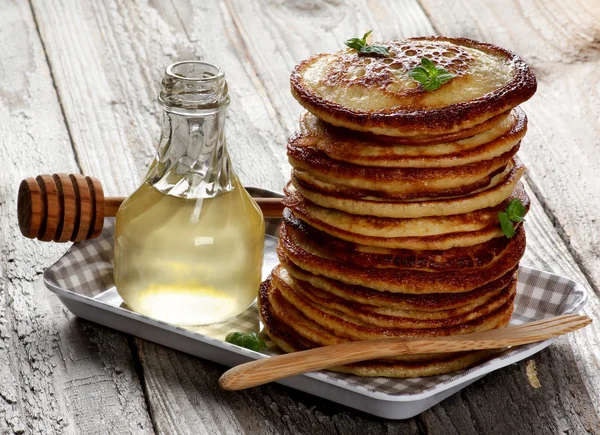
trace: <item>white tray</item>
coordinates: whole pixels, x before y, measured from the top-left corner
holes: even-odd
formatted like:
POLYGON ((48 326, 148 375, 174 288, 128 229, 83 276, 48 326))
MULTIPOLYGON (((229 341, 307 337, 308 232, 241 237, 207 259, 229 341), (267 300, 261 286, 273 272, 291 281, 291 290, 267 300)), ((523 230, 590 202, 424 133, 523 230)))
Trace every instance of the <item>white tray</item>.
MULTIPOLYGON (((260 330, 256 305, 231 321, 205 327, 183 328, 150 318, 121 307, 122 301, 112 282, 112 253, 113 219, 106 219, 104 233, 97 239, 76 244, 58 261, 44 272, 44 282, 47 288, 56 294, 67 308, 77 316, 229 367, 252 360, 269 356, 223 342, 224 335, 233 330, 260 330)), ((494 358, 469 369, 446 375, 414 379, 367 378, 324 371, 311 373, 282 380, 278 383, 378 416, 390 419, 406 419, 419 414, 487 374, 528 357, 550 345, 554 340, 546 341, 511 349, 494 358)), ((516 324, 562 314, 576 313, 584 306, 587 296, 584 287, 566 278, 521 266, 512 323, 516 324)), ((267 234, 265 242, 264 278, 278 262, 275 252, 276 238, 267 234)), ((277 225, 269 225, 271 231, 277 225)))

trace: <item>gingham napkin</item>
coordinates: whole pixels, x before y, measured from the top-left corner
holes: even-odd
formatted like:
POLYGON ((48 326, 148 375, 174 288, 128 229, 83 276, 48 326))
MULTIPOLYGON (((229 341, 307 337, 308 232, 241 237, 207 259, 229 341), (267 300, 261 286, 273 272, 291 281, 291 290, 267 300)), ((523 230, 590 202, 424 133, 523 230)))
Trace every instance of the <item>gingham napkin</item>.
MULTIPOLYGON (((44 278, 49 285, 87 297, 94 298, 114 288, 112 271, 114 219, 106 219, 102 234, 99 238, 75 244, 65 255, 45 271, 44 278)), ((532 269, 520 267, 518 290, 511 324, 518 324, 558 315, 578 312, 584 304, 586 293, 583 287, 566 278, 532 269)), ((495 362, 507 359, 519 354, 525 354, 534 344, 509 350, 492 359, 468 369, 450 374, 430 377, 399 379, 381 377, 373 378, 342 374, 326 371, 322 372, 322 376, 349 389, 381 393, 391 396, 412 396, 443 389, 444 385, 452 383, 475 372, 485 373, 487 368, 495 362)), ((234 319, 222 323, 198 327, 185 327, 196 333, 222 339, 231 331, 260 331, 257 306, 253 305, 234 319)), ((275 237, 267 237, 265 243, 265 265, 264 272, 268 272, 277 262, 275 251, 276 241, 275 237)), ((280 195, 274 192, 255 188, 247 188, 254 197, 275 197, 280 195)), ((280 220, 267 220, 266 233, 272 236, 276 236, 280 220)), ((270 355, 278 353, 277 349, 271 346, 266 353, 270 355)))

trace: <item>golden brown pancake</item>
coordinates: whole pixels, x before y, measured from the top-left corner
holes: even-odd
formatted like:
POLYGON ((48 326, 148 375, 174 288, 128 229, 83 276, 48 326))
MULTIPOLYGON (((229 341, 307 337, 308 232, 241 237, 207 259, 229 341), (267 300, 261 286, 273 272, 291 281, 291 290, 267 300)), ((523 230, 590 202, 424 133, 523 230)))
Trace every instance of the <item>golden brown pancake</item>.
MULTIPOLYGON (((461 352, 452 354, 414 355, 401 356, 388 360, 380 360, 366 361, 330 369, 330 370, 356 374, 363 376, 379 376, 402 377, 429 376, 459 370, 476 363, 489 356, 491 352, 461 352)), ((271 285, 270 279, 261 284, 258 301, 259 311, 261 320, 269 337, 281 348, 287 352, 293 352, 321 346, 298 333, 290 326, 288 313, 292 313, 293 318, 299 320, 296 324, 306 328, 307 335, 326 336, 332 336, 325 329, 308 319, 281 296, 276 294, 276 289, 271 285), (278 316, 276 311, 273 307, 273 302, 284 305, 283 312, 278 316), (282 320, 282 314, 286 320, 282 320)), ((337 344, 348 339, 336 339, 337 344)))
POLYGON ((329 345, 349 341, 365 340, 400 337, 405 338, 413 338, 446 336, 486 331, 504 326, 508 323, 513 310, 514 290, 502 305, 491 312, 470 321, 457 325, 418 329, 414 328, 385 328, 362 324, 341 313, 333 314, 328 313, 316 306, 308 304, 306 300, 298 298, 292 303, 283 295, 280 288, 272 281, 273 293, 269 298, 274 312, 278 317, 286 319, 286 323, 300 335, 320 345, 329 345))
MULTIPOLYGON (((465 368, 477 363, 490 356, 492 352, 482 351, 475 352, 465 352, 449 354, 440 354, 428 355, 425 361, 421 355, 414 358, 405 357, 405 361, 374 360, 361 362, 334 368, 329 370, 364 376, 384 376, 401 378, 423 376, 429 376, 451 372, 465 368)), ((258 301, 260 317, 266 332, 274 343, 286 352, 293 352, 318 347, 318 345, 298 334, 283 321, 274 314, 270 301, 269 296, 273 289, 269 279, 261 284, 258 301)))
POLYGON ((413 38, 381 43, 391 52, 388 58, 359 56, 355 50, 347 49, 331 54, 318 54, 298 64, 291 75, 291 89, 293 95, 303 107, 324 121, 335 126, 389 136, 440 136, 472 128, 528 100, 535 92, 537 86, 535 76, 521 58, 502 48, 464 38, 450 38, 438 36, 413 38), (418 65, 424 57, 457 76, 434 91, 427 91, 407 74, 418 65))
POLYGON ((483 267, 490 264, 498 258, 510 244, 510 240, 503 235, 485 242, 471 246, 439 250, 390 249, 347 242, 313 227, 298 219, 288 209, 284 209, 284 220, 287 230, 302 240, 308 240, 317 245, 326 258, 335 258, 362 267, 416 269, 430 271, 459 270, 469 267, 483 267))
POLYGON ((331 371, 368 377, 382 377, 409 378, 440 375, 454 372, 471 367, 490 358, 500 351, 495 350, 485 351, 479 351, 465 352, 450 354, 437 354, 429 355, 427 360, 389 362, 387 361, 374 360, 361 362, 338 367, 330 368, 331 371))
POLYGON ((321 138, 328 142, 327 136, 333 135, 340 139, 347 139, 356 140, 364 146, 375 145, 385 145, 398 146, 405 145, 410 147, 414 146, 444 144, 455 142, 465 138, 476 136, 493 128, 504 122, 514 109, 512 109, 495 116, 478 125, 457 132, 434 136, 430 135, 416 136, 387 136, 360 131, 352 130, 334 126, 323 121, 308 111, 302 112, 300 120, 300 130, 297 134, 307 134, 311 136, 323 134, 321 138))
MULTIPOLYGON (((306 200, 298 194, 286 197, 284 201, 289 207, 295 217, 315 228, 339 239, 361 245, 397 249, 402 247, 404 239, 417 237, 421 238, 458 233, 479 231, 493 226, 499 229, 498 213, 506 209, 511 200, 518 198, 528 211, 529 205, 529 199, 522 185, 518 185, 509 198, 497 206, 460 215, 436 216, 408 219, 383 218, 348 214, 337 210, 321 207, 306 200)), ((450 249, 447 245, 441 249, 450 249)))
MULTIPOLYGON (((432 312, 407 311, 377 307, 349 301, 319 289, 304 281, 297 280, 290 275, 281 265, 272 271, 272 283, 280 292, 284 298, 308 317, 319 323, 319 319, 323 313, 342 319, 346 322, 360 326, 373 326, 381 328, 393 328, 416 329, 441 328, 463 324, 489 314, 504 305, 514 293, 516 288, 516 274, 514 274, 508 285, 494 290, 483 304, 464 306, 459 309, 432 312)), ((345 336, 351 334, 341 331, 345 336)))
POLYGON ((361 268, 329 256, 320 246, 320 242, 306 237, 284 222, 281 227, 277 251, 280 259, 288 259, 301 269, 316 275, 320 275, 352 285, 358 285, 376 290, 403 293, 423 294, 428 293, 457 293, 471 291, 501 277, 516 266, 525 251, 525 233, 522 226, 518 226, 515 234, 504 251, 490 264, 484 267, 436 272, 385 267, 386 268, 361 268))
POLYGON ((361 166, 334 160, 315 148, 288 143, 287 151, 288 159, 294 170, 294 177, 314 188, 318 186, 318 190, 345 196, 350 195, 362 197, 374 196, 386 198, 405 199, 446 196, 455 196, 467 194, 489 185, 493 176, 504 170, 518 150, 518 144, 499 156, 491 159, 460 166, 437 168, 398 168, 361 166))
POLYGON ((375 167, 416 168, 450 167, 465 165, 499 156, 515 147, 526 133, 527 118, 524 112, 517 107, 488 129, 472 136, 452 142, 443 141, 427 145, 407 145, 405 138, 391 138, 364 134, 328 125, 307 111, 303 114, 300 121, 300 131, 290 138, 290 142, 299 147, 312 147, 324 152, 329 158, 358 165, 375 167))
POLYGON ((309 285, 339 298, 366 306, 370 306, 382 313, 389 311, 404 312, 408 316, 419 318, 437 318, 446 316, 449 309, 454 313, 467 312, 476 306, 481 305, 494 296, 503 288, 507 286, 517 270, 517 266, 500 278, 470 292, 456 293, 442 293, 408 294, 374 290, 359 286, 350 285, 318 275, 314 275, 299 268, 290 261, 284 258, 281 261, 281 266, 296 280, 305 282, 309 285))
MULTIPOLYGON (((478 245, 503 236, 502 232, 499 225, 491 224, 478 230, 458 232, 431 236, 402 237, 390 238, 379 238, 364 236, 356 236, 348 233, 347 238, 353 242, 366 247, 386 249, 423 250, 447 250, 457 248, 468 247, 478 245)), ((292 213, 288 211, 284 211, 286 217, 291 217, 292 213)))
POLYGON ((400 218, 413 218, 431 216, 444 216, 468 213, 477 210, 496 206, 508 198, 512 193, 525 169, 519 160, 514 158, 514 166, 509 166, 506 172, 495 176, 489 186, 483 189, 464 196, 423 200, 400 201, 382 200, 374 197, 355 199, 327 194, 306 186, 293 177, 285 190, 291 194, 296 191, 308 200, 323 207, 336 209, 350 214, 383 217, 400 218))
POLYGON ((344 186, 340 178, 337 183, 331 183, 323 180, 311 173, 293 168, 291 178, 304 186, 325 194, 354 199, 368 199, 409 201, 418 200, 425 200, 463 196, 481 190, 489 186, 497 175, 509 173, 508 164, 503 166, 477 179, 473 183, 461 184, 466 180, 455 179, 456 186, 448 187, 441 181, 436 181, 429 183, 425 180, 414 183, 407 183, 403 181, 391 181, 381 184, 378 189, 373 183, 365 183, 365 188, 344 186))

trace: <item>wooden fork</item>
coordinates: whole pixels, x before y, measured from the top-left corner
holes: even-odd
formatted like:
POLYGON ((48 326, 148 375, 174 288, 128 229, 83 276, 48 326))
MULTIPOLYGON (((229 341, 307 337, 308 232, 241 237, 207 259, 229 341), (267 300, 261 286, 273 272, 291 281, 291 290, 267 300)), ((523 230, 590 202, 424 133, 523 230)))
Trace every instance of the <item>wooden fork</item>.
POLYGON ((225 372, 218 381, 224 390, 238 390, 256 386, 288 377, 304 373, 356 362, 402 355, 430 353, 443 353, 500 348, 526 344, 544 340, 577 330, 590 324, 592 318, 574 314, 555 317, 533 322, 482 332, 444 337, 411 339, 399 338, 359 341, 328 346, 262 359, 239 365, 225 372))

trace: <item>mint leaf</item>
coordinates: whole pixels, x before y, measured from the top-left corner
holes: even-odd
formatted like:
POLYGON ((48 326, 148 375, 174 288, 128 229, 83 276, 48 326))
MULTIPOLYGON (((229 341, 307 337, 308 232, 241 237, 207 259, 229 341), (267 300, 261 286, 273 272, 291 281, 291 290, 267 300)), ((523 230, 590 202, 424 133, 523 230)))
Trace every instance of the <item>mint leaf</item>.
POLYGON ((254 332, 247 333, 236 331, 238 332, 231 332, 226 336, 225 341, 251 350, 259 352, 267 347, 263 339, 254 332))
POLYGON ((372 30, 371 30, 364 34, 362 38, 352 38, 345 41, 344 40, 345 45, 358 51, 359 50, 367 46, 367 42, 366 41, 368 37, 372 32, 372 30))
POLYGON ((370 56, 379 57, 387 57, 390 55, 388 50, 386 47, 379 45, 368 45, 367 40, 368 36, 373 32, 371 30, 364 34, 362 38, 351 38, 345 41, 344 40, 345 45, 351 48, 356 50, 358 55, 370 56))
POLYGON ((416 67, 407 73, 408 75, 421 84, 425 90, 430 91, 438 89, 443 84, 448 82, 456 76, 448 72, 445 68, 436 66, 434 62, 426 58, 421 58, 421 65, 416 67))
POLYGON ((434 62, 427 58, 422 58, 421 61, 421 63, 426 70, 431 74, 435 73, 437 70, 436 66, 434 62))
POLYGON ((509 219, 514 222, 524 222, 524 217, 526 213, 526 209, 522 203, 518 198, 514 198, 509 204, 506 210, 509 219))
POLYGON ((504 234, 507 238, 511 238, 515 235, 515 231, 513 222, 509 219, 508 214, 505 212, 500 212, 499 211, 498 216, 500 222, 501 228, 504 234))
POLYGON ((437 90, 441 85, 441 83, 437 77, 433 77, 422 83, 425 90, 430 91, 437 90))
POLYGON ((428 81, 429 75, 426 69, 422 67, 419 66, 410 71, 408 74, 410 76, 420 83, 428 81))
POLYGON ((386 47, 378 45, 371 45, 360 49, 358 52, 359 55, 362 54, 366 55, 369 54, 373 56, 387 57, 390 55, 388 50, 386 47))
POLYGON ((361 39, 357 38, 354 38, 344 41, 345 45, 358 51, 359 50, 364 47, 364 44, 363 44, 361 39))

